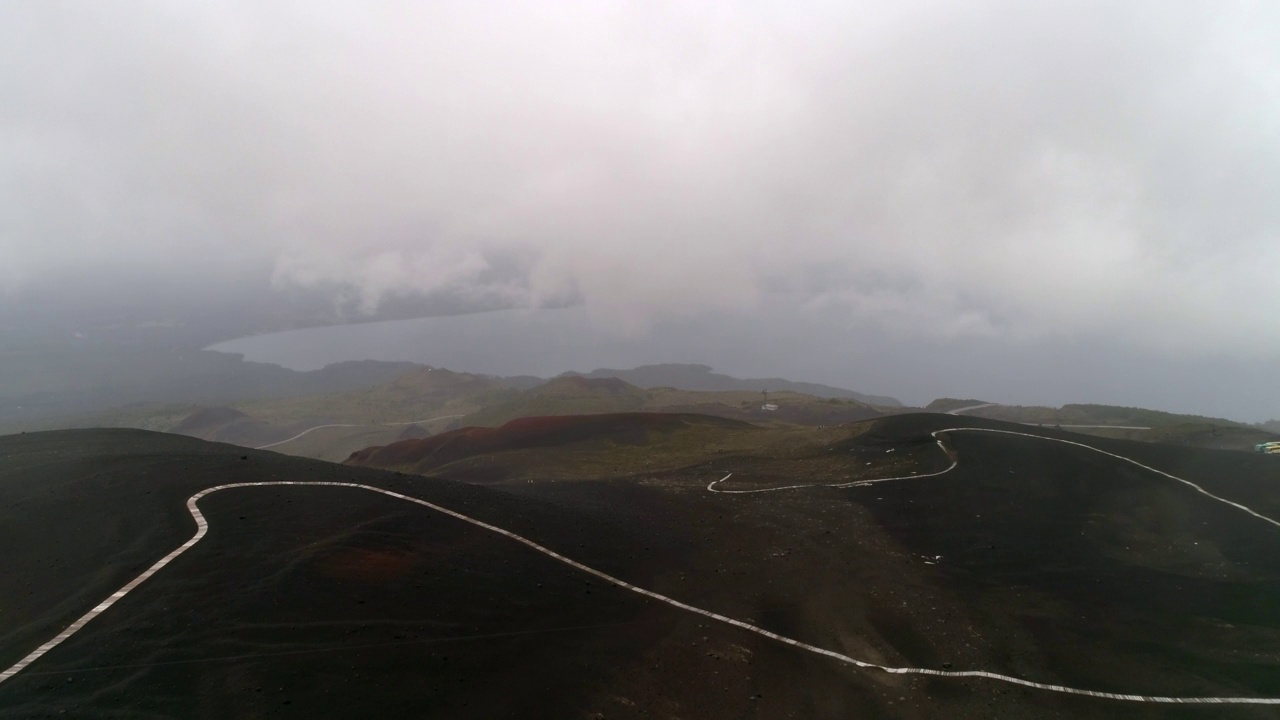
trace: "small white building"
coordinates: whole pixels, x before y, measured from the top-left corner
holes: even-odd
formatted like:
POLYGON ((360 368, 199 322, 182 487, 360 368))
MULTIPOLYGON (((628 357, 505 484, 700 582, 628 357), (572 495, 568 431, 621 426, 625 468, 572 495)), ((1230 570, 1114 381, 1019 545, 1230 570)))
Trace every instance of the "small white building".
POLYGON ((761 411, 767 411, 769 412, 778 410, 779 405, 772 403, 764 403, 761 407, 761 411))

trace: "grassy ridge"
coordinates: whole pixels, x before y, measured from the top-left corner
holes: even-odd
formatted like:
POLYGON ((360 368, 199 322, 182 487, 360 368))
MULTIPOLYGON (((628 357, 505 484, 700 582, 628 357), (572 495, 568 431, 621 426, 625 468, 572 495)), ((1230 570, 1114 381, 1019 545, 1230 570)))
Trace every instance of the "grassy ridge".
MULTIPOLYGON (((496 428, 467 427, 424 439, 368 448, 352 456, 346 463, 481 483, 527 480, 566 480, 632 476, 692 469, 707 481, 714 480, 722 465, 749 465, 752 471, 734 480, 738 485, 771 484, 802 476, 809 482, 839 482, 854 479, 862 464, 851 464, 846 445, 871 426, 867 423, 817 428, 782 424, 764 426, 699 415, 628 413, 620 414, 522 418, 496 428)), ((912 456, 905 454, 880 458, 879 468, 913 465, 912 456)))
POLYGON ((643 389, 613 378, 590 379, 581 377, 563 377, 519 394, 506 401, 493 404, 462 419, 461 424, 493 427, 520 417, 629 412, 686 412, 754 422, 781 422, 808 425, 836 424, 882 416, 881 410, 856 400, 818 397, 794 392, 771 393, 768 400, 779 407, 771 412, 762 410, 762 394, 752 390, 694 391, 665 387, 643 389))

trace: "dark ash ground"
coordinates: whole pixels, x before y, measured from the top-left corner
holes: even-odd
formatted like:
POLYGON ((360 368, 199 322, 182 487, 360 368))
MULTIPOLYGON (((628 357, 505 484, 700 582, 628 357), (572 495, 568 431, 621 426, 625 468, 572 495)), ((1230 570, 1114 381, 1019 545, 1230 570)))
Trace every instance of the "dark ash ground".
MULTIPOLYGON (((822 647, 891 665, 988 670, 1097 690, 1176 695, 1280 696, 1280 530, 1158 476, 1087 451, 1034 439, 972 433, 949 436, 961 466, 944 476, 871 486, 732 496, 706 493, 712 465, 752 484, 750 464, 734 457, 656 476, 481 486, 322 463, 154 433, 102 429, 0 437, 0 664, 8 667, 192 534, 186 497, 213 484, 270 480, 339 480, 395 489, 499 525, 624 580, 822 647)), ((207 538, 61 646, 0 687, 0 717, 440 717, 587 718, 1275 717, 1268 708, 1154 706, 1070 697, 987 681, 907 678, 851 668, 603 584, 518 544, 418 506, 350 488, 229 489, 201 501, 211 529, 207 538)), ((1272 458, 1089 438, 1080 440, 1180 475, 1273 517, 1280 516, 1280 465, 1272 458)), ((927 473, 947 466, 927 433, 958 424, 1007 427, 990 421, 917 414, 888 418, 836 449, 861 466, 894 447, 927 473)))

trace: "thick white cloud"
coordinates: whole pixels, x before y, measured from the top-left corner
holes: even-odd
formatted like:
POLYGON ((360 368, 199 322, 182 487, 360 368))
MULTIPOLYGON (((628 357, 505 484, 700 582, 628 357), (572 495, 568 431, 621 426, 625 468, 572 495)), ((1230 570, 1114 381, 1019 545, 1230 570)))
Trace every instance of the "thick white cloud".
POLYGON ((1163 351, 1280 354, 1280 335, 1257 320, 1279 311, 1280 218, 1280 21, 1272 4, 1067 2, 718 4, 668 3, 262 3, 89 5, 53 2, 6 6, 0 23, 0 284, 35 282, 48 270, 78 264, 234 273, 245 267, 271 267, 277 286, 334 286, 371 312, 390 293, 487 291, 526 305, 580 298, 602 324, 633 331, 667 315, 754 306, 780 293, 803 300, 812 311, 937 338, 973 336, 1013 341, 1088 333, 1163 351), (519 281, 490 272, 495 257, 527 258, 519 281))

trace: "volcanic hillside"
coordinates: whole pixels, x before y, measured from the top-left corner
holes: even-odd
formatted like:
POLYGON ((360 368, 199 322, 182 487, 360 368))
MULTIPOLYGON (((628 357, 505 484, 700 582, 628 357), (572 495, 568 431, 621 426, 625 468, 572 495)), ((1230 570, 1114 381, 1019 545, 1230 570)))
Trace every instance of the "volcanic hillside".
MULTIPOLYGON (((1174 695, 1211 694, 1207 688, 1232 686, 1243 695, 1276 694, 1280 657, 1268 644, 1280 638, 1280 562, 1271 556, 1280 544, 1280 527, 1139 464, 1190 479, 1212 493, 1271 518, 1280 518, 1280 501, 1273 491, 1280 469, 1274 458, 1095 438, 976 419, 931 415, 904 415, 832 430, 726 427, 695 451, 666 453, 661 439, 652 443, 644 466, 632 455, 615 466, 620 479, 602 483, 598 464, 583 459, 611 451, 562 445, 514 448, 493 444, 486 455, 439 465, 431 472, 486 482, 507 478, 509 491, 588 508, 629 506, 640 487, 677 495, 680 508, 699 507, 736 531, 705 530, 706 573, 732 578, 755 577, 771 594, 779 588, 755 573, 761 561, 797 587, 821 588, 802 611, 897 637, 897 650, 924 666, 1020 668, 1020 676, 1065 679, 1082 686, 1174 695), (941 436, 945 450, 928 433, 955 427, 941 436), (763 547, 745 548, 746 538, 764 539, 763 547), (571 481, 574 466, 588 468, 571 481), (877 484, 880 477, 909 477, 877 484)), ((414 461, 407 445, 400 466, 414 461)), ((373 462, 377 452, 352 462, 373 462)), ((1171 716, 1164 706, 1153 717, 1171 716)))
POLYGON ((257 444, 272 432, 271 428, 236 409, 224 407, 211 407, 199 409, 183 419, 170 430, 174 433, 209 440, 239 444, 257 444))
POLYGON ((485 457, 537 459, 557 472, 540 482, 538 464, 515 480, 486 486, 310 461, 180 437, 133 431, 69 431, 0 437, 0 543, 22 551, 0 554, 0 640, 0 674, 187 540, 196 528, 186 504, 192 493, 228 483, 333 482, 369 486, 265 485, 219 489, 198 500, 209 533, 31 665, 0 682, 0 717, 350 717, 1141 718, 1274 717, 1270 707, 1242 703, 1196 706, 1085 696, 1087 692, 1246 699, 1280 696, 1280 532, 1276 458, 1101 439, 945 415, 905 415, 836 428, 759 428, 723 420, 607 418, 538 423, 474 442, 475 453, 443 468, 485 457), (555 462, 554 455, 647 451, 652 465, 611 474, 555 462), (852 660, 940 675, 889 673, 852 660), (1057 692, 1018 684, 1022 680, 1062 686, 1057 692), (1200 484, 1197 489, 1136 463, 1200 484), (973 670, 1006 678, 947 675, 973 670))
POLYGON ((495 426, 522 417, 552 415, 597 414, 641 411, 675 413, 692 413, 757 422, 782 422, 810 425, 832 425, 883 416, 882 410, 857 400, 840 398, 822 398, 795 392, 770 393, 768 397, 775 410, 763 411, 762 393, 752 390, 694 391, 665 387, 644 389, 612 377, 592 378, 566 375, 512 396, 504 401, 490 404, 460 421, 468 425, 495 426))
POLYGON ((245 403, 238 408, 254 417, 277 423, 291 423, 290 429, 306 427, 319 422, 375 424, 397 422, 440 415, 464 415, 486 405, 506 400, 519 392, 498 379, 466 373, 460 373, 438 368, 424 367, 411 370, 389 382, 367 390, 339 395, 317 396, 289 401, 245 403))
POLYGON ((1252 451, 1256 444, 1280 438, 1280 434, 1263 426, 1251 425, 1220 418, 1171 413, 1140 408, 1091 404, 1069 404, 1056 408, 1036 406, 1016 406, 986 403, 980 400, 960 400, 945 398, 930 402, 926 409, 942 412, 963 410, 965 415, 1042 426, 1059 427, 1096 436, 1217 449, 1252 451))
POLYGON ((341 461, 357 450, 466 426, 496 427, 516 418, 534 416, 638 412, 693 413, 743 420, 819 425, 829 425, 880 416, 881 410, 855 400, 782 392, 768 395, 778 409, 767 412, 761 409, 762 394, 752 391, 701 392, 666 388, 641 389, 616 378, 565 377, 530 385, 530 378, 496 378, 427 367, 410 370, 391 382, 370 389, 350 393, 242 403, 234 407, 139 407, 117 416, 108 424, 159 430, 252 447, 266 447, 297 456, 341 461))
POLYGON ((504 402, 520 391, 496 379, 422 366, 406 372, 386 384, 350 393, 275 400, 246 402, 236 408, 194 408, 175 424, 145 423, 152 427, 207 440, 228 442, 249 447, 269 447, 300 456, 339 461, 357 449, 407 438, 422 437, 449 426, 450 422, 490 403, 504 402))
POLYGON ((512 420, 497 428, 467 427, 426 438, 400 441, 384 447, 371 447, 352 454, 346 464, 421 473, 442 474, 472 481, 505 479, 534 473, 545 479, 552 475, 582 476, 583 472, 609 471, 608 462, 613 459, 615 475, 626 458, 655 458, 668 462, 677 457, 689 461, 701 458, 707 443, 734 443, 744 436, 761 436, 760 428, 738 421, 700 415, 665 413, 619 413, 613 414, 528 417, 512 420))
POLYGON ((798 382, 781 378, 738 378, 715 372, 710 366, 695 364, 675 364, 669 363, 639 366, 629 370, 617 369, 598 369, 588 373, 565 373, 565 376, 579 376, 589 378, 616 378, 642 388, 675 388, 698 391, 750 391, 758 394, 762 391, 785 391, 825 398, 836 398, 856 400, 866 404, 889 408, 902 406, 901 402, 894 397, 869 395, 846 389, 816 383, 798 382))

